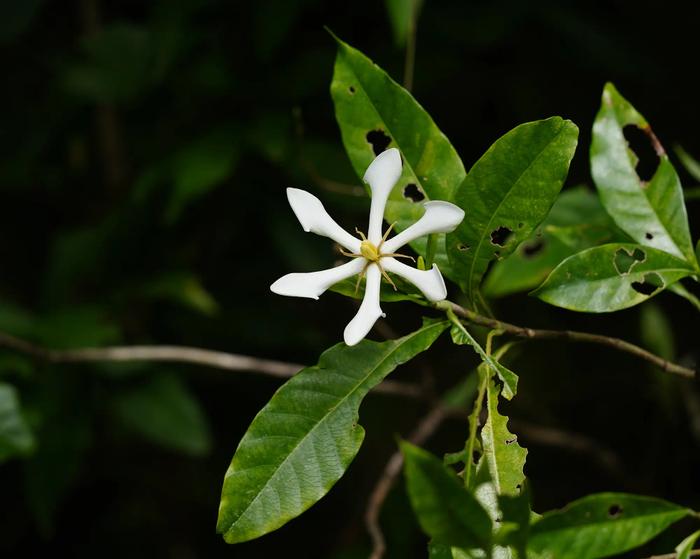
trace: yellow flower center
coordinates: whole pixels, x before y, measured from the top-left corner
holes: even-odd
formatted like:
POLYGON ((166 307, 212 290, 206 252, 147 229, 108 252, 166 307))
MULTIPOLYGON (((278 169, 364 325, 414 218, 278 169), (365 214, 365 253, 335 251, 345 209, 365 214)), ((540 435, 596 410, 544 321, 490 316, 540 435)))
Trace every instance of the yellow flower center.
POLYGON ((377 262, 380 260, 381 256, 379 249, 372 243, 366 239, 361 242, 360 248, 360 252, 362 256, 366 259, 371 262, 377 262))

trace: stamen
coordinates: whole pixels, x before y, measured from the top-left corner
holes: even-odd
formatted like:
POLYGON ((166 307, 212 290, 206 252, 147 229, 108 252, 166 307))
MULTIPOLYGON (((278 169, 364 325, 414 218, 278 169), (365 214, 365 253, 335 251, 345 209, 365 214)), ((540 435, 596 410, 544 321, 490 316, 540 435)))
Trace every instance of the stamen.
POLYGON ((347 257, 356 258, 360 258, 364 257, 361 254, 348 252, 341 248, 339 250, 341 254, 347 257))
POLYGON ((382 275, 393 288, 395 292, 396 290, 397 292, 397 287, 391 279, 387 272, 385 271, 381 265, 379 265, 379 268, 382 275))
POLYGON ((384 254, 384 253, 380 256, 385 257, 404 258, 409 259, 415 263, 415 258, 409 255, 402 254, 398 253, 394 253, 384 254))
POLYGON ((369 265, 369 263, 367 263, 363 268, 361 272, 358 275, 358 277, 355 288, 355 293, 356 295, 359 290, 359 288, 361 281, 365 275, 367 269, 369 265))
POLYGON ((384 234, 378 248, 381 248, 382 244, 386 241, 390 233, 396 224, 398 222, 393 222, 388 228, 384 234))

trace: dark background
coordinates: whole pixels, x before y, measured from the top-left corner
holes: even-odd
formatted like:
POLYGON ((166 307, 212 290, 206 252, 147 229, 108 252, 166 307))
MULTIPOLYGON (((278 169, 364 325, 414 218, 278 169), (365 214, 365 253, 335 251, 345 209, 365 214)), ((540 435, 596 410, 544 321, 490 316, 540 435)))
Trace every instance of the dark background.
MULTIPOLYGON (((283 273, 328 268, 338 257, 327 240, 304 235, 287 204, 284 188, 292 186, 311 189, 344 226, 364 225, 368 203, 343 184, 359 185, 344 154, 329 93, 335 47, 325 25, 401 81, 405 53, 395 42, 383 2, 162 0, 157 2, 86 0, 69 2, 30 0, 0 4, 0 107, 0 329, 54 347, 139 343, 185 344, 309 364, 339 339, 355 303, 329 292, 319 302, 275 297, 268 285, 283 273)), ((407 434, 426 411, 426 404, 370 394, 360 413, 368 438, 349 472, 316 507, 278 531, 255 542, 228 547, 214 531, 222 477, 241 435, 280 382, 259 376, 178 365, 46 366, 7 352, 0 355, 0 379, 16 385, 38 444, 33 454, 0 465, 0 552, 19 557, 69 552, 73 557, 365 557, 370 545, 361 520, 368 494, 395 446, 395 434, 407 434)), ((567 185, 591 183, 587 158, 590 130, 604 83, 609 80, 647 117, 667 149, 678 143, 700 157, 697 52, 700 11, 697 2, 471 2, 426 0, 418 26, 414 94, 457 148, 467 168, 501 135, 521 122, 559 115, 574 120, 582 131, 567 185)), ((651 494, 700 509, 700 399, 696 385, 666 376, 634 358, 597 347, 530 341, 509 364, 522 376, 519 397, 504 407, 529 454, 527 470, 539 512, 594 491, 617 490, 651 494)), ((639 307, 607 316, 577 315, 521 295, 494 302, 496 316, 523 325, 591 330, 653 345, 664 329, 641 335, 639 307)), ((674 336, 665 353, 691 365, 699 356, 697 315, 683 299, 663 294, 654 303, 674 336)), ((473 352, 441 341, 428 355, 394 373, 394 379, 417 380, 430 359, 439 393, 476 366, 473 352)), ((383 518, 391 557, 423 557, 425 548, 400 484, 387 501, 383 518)), ((466 435, 466 422, 450 419, 428 445, 436 453, 459 450, 466 435)), ((407 304, 385 304, 389 325, 401 334, 419 325, 418 309, 407 304)), ((649 551, 672 549, 689 527, 664 535, 649 551)), ((694 240, 700 232, 699 202, 688 202, 694 240)), ((682 173, 685 187, 696 186, 682 173)))

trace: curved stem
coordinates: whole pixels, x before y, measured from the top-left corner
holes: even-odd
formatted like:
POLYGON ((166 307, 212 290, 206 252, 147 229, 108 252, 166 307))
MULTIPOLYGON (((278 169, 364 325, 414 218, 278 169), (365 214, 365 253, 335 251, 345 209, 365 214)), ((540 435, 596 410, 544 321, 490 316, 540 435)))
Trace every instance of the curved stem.
POLYGON ((557 330, 537 329, 519 326, 484 316, 460 306, 450 301, 442 301, 435 304, 435 308, 444 311, 450 311, 469 322, 494 329, 502 330, 506 333, 522 338, 535 339, 554 339, 565 340, 602 345, 630 354, 647 361, 667 372, 689 378, 696 378, 696 370, 691 368, 676 364, 660 357, 636 345, 621 339, 597 334, 567 330, 557 330))

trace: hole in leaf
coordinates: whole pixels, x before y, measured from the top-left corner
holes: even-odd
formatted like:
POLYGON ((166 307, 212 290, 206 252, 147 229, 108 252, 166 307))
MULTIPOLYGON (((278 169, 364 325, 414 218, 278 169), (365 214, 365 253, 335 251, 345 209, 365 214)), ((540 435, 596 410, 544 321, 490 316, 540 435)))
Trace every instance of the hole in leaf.
POLYGON ((635 167, 636 172, 641 181, 648 182, 653 176, 658 164, 658 158, 651 141, 649 133, 640 128, 635 125, 628 125, 624 127, 623 132, 628 144, 628 148, 632 153, 629 154, 635 167))
POLYGON ((350 94, 354 94, 356 90, 355 89, 353 86, 350 86, 348 90, 350 94))
POLYGON ((457 249, 460 251, 466 251, 470 250, 471 247, 469 245, 462 243, 461 243, 457 245, 457 249))
POLYGON ((632 289, 641 294, 649 296, 653 294, 660 289, 664 287, 664 282, 659 274, 653 272, 644 275, 642 282, 632 282, 631 285, 632 289))
POLYGON ((630 253, 624 248, 619 248, 615 254, 613 263, 619 275, 627 275, 638 262, 643 262, 646 257, 644 251, 636 248, 630 253))
POLYGON ((414 202, 419 202, 425 199, 425 194, 413 183, 409 183, 404 187, 403 194, 405 198, 409 199, 414 202))
POLYGON ((645 238, 648 240, 652 240, 653 238, 653 234, 649 232, 648 231, 645 235, 645 238))
POLYGON ((381 129, 378 129, 367 132, 366 139, 370 145, 371 145, 375 155, 377 156, 383 152, 388 146, 391 142, 391 138, 381 129))
POLYGON ((543 250, 545 244, 543 239, 539 239, 531 243, 526 243, 523 247, 523 255, 527 258, 533 258, 543 250))
POLYGON ((512 231, 509 227, 502 226, 491 232, 491 243, 502 247, 505 246, 507 239, 511 235, 512 231))
POLYGON ((623 511, 623 507, 617 504, 614 504, 610 506, 608 510, 608 514, 610 518, 617 518, 622 515, 623 511))

